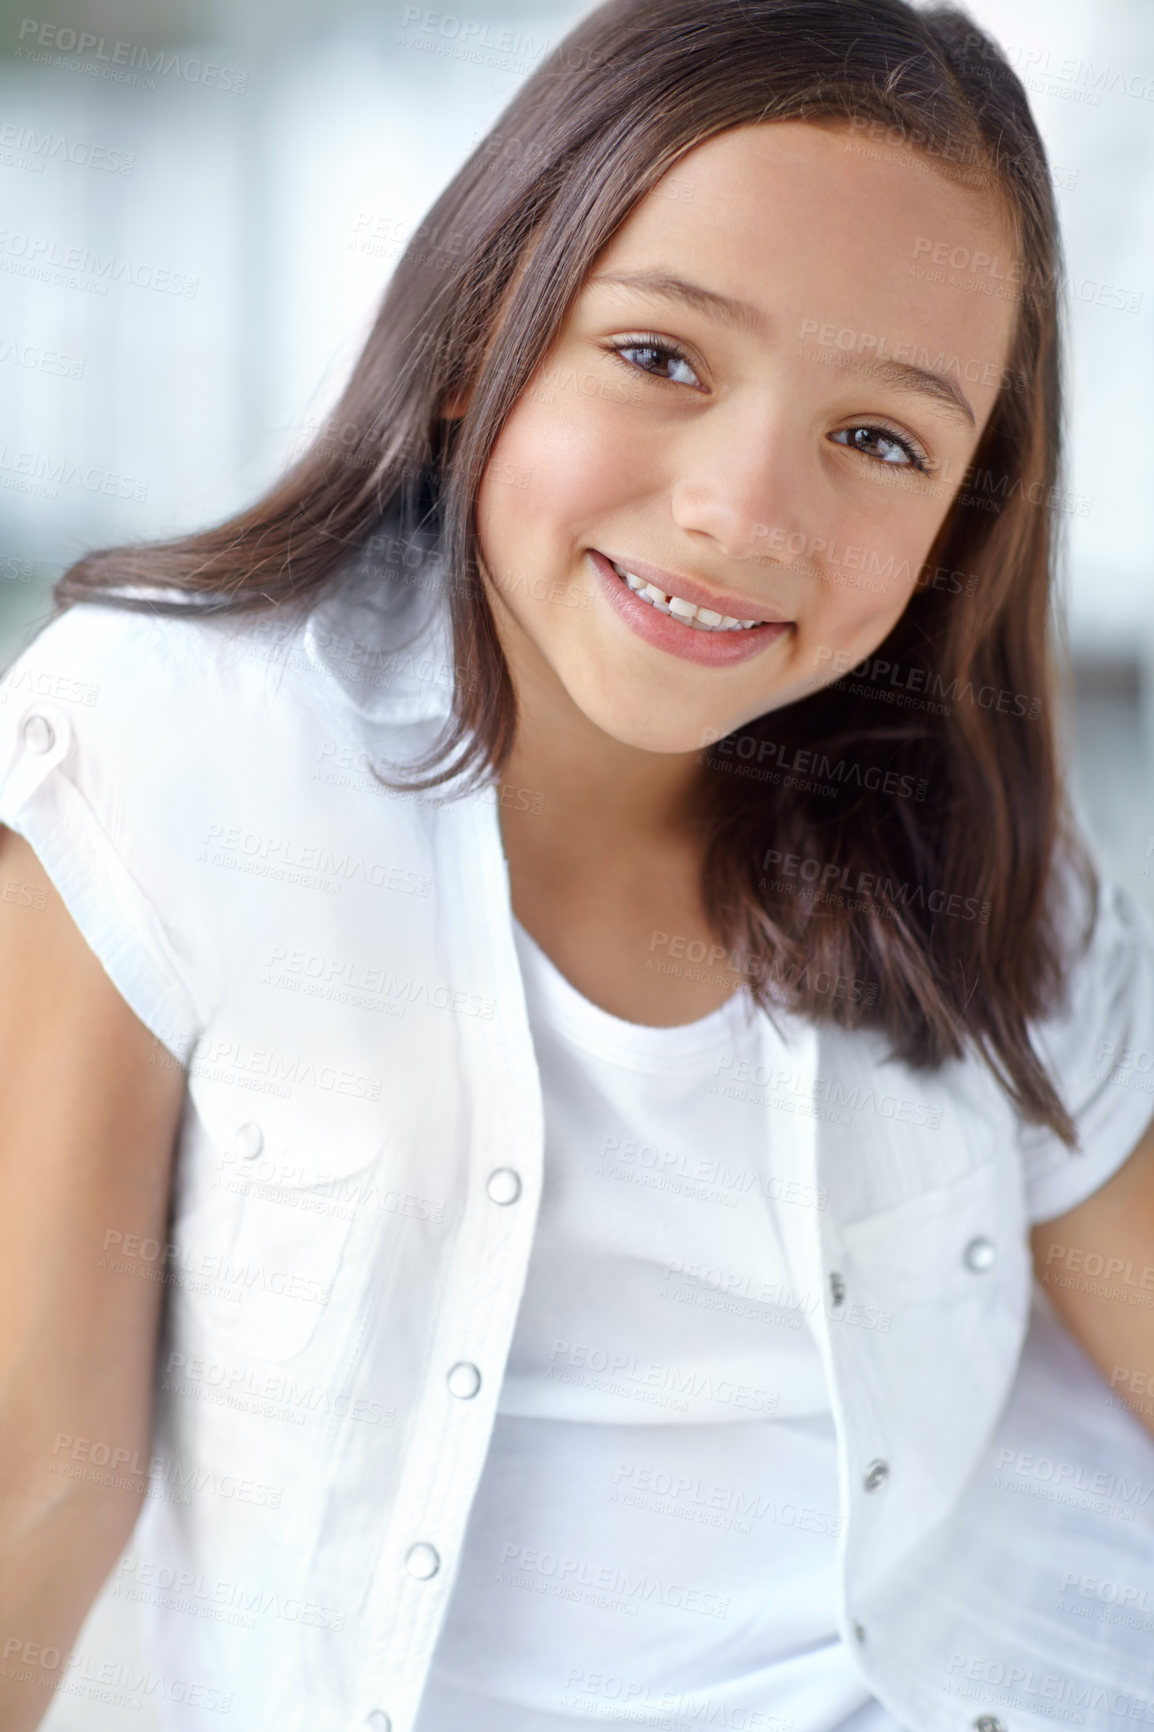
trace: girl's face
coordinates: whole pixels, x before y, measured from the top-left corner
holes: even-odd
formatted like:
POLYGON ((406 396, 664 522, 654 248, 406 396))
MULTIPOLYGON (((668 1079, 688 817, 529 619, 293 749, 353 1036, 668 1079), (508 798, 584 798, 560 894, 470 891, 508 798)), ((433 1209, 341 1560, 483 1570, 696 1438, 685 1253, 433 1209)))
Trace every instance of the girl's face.
POLYGON ((948 180, 915 152, 895 146, 856 148, 849 128, 790 121, 737 127, 688 151, 640 203, 599 258, 547 355, 504 426, 479 490, 476 519, 485 580, 516 687, 548 690, 619 742, 656 753, 689 752, 831 681, 874 651, 903 611, 994 404, 1007 360, 1016 306, 1006 289, 1013 241, 990 195, 948 180))

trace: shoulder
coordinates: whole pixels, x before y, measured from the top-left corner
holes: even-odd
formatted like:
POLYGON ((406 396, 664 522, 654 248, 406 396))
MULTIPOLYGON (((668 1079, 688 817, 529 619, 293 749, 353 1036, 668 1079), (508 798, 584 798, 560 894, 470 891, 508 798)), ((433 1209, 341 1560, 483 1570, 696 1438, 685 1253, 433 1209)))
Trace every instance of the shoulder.
POLYGON ((254 672, 253 650, 270 635, 268 624, 254 619, 228 622, 224 616, 189 612, 187 616, 168 616, 112 603, 75 603, 52 617, 15 657, 0 680, 0 709, 8 729, 31 707, 46 709, 59 706, 98 730, 119 708, 130 714, 132 705, 146 699, 150 715, 158 718, 197 698, 206 679, 221 678, 229 667, 235 684, 254 672))
POLYGON ((452 702, 447 608, 433 572, 422 585, 388 583, 358 567, 333 580, 312 598, 244 614, 183 603, 179 613, 158 613, 147 598, 170 599, 172 591, 123 590, 115 601, 76 603, 49 619, 0 677, 0 785, 27 743, 46 739, 47 733, 75 735, 81 753, 124 747, 132 764, 145 765, 155 750, 177 755, 186 769, 198 754, 255 750, 285 730, 322 728, 361 745, 373 731, 446 716, 452 702))
POLYGON ((315 605, 259 614, 165 614, 94 603, 77 604, 52 618, 20 653, 0 681, 0 822, 26 836, 87 941, 137 1014, 182 1061, 209 1008, 229 992, 229 971, 244 944, 300 929, 300 907, 353 906, 352 881, 394 883, 402 866, 427 875, 424 810, 414 797, 389 798, 376 772, 430 743, 413 722, 440 716, 447 704, 442 654, 410 618, 353 607, 350 592, 334 588, 315 605))
MULTIPOLYGON (((1129 889, 1103 873, 1090 885, 1068 880, 1063 909, 1066 966, 1061 1001, 1047 1017, 1037 1020, 1031 1028, 1038 1047, 1057 1071, 1058 1083, 1117 1058, 1122 1041, 1133 1051, 1135 1037, 1141 1035, 1149 1048, 1154 1041, 1154 919, 1129 889)), ((1143 1063, 1148 1069, 1154 1061, 1154 1053, 1146 1052, 1143 1063)))
POLYGON ((1031 1220, 1048 1220, 1087 1199, 1117 1171, 1144 1132, 1154 1112, 1154 921, 1135 896, 1120 883, 1101 875, 1095 892, 1073 889, 1067 899, 1068 960, 1063 1001, 1051 1015, 1031 1025, 1032 1042, 1074 1120, 1078 1135, 1078 1148, 1072 1155, 1049 1130, 1032 1125, 1021 1128, 1031 1220))

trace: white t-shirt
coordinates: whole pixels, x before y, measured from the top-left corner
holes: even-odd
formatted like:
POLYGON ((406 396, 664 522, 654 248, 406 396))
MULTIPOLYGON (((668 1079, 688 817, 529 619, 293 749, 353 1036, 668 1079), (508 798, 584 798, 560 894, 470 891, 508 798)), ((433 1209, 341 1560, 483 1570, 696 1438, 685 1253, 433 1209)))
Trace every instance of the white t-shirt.
MULTIPOLYGON (((813 1205, 796 1180, 813 1117, 775 1115, 772 1134, 753 1090, 722 1093, 718 1084, 760 1053, 745 993, 688 1026, 641 1027, 606 1013, 579 994, 518 923, 514 930, 545 1101, 546 1163, 540 1214, 490 1446, 416 1732, 550 1732, 624 1718, 674 1728, 708 1725, 813 1732, 846 1725, 885 1732, 896 1724, 875 1701, 835 1630, 836 1557, 840 1526, 835 1433, 822 1364, 807 1316, 814 1299, 792 1291, 777 1224, 780 1210, 813 1205)), ((786 1017, 773 1054, 810 1089, 816 1050, 812 1031, 786 1017)))

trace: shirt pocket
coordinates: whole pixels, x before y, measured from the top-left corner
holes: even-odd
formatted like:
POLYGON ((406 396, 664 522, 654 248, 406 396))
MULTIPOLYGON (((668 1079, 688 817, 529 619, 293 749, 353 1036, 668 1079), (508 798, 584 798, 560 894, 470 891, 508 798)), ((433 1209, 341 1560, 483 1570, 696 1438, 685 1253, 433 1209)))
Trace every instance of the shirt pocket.
POLYGON ((905 1202, 841 1227, 846 1278, 858 1297, 895 1315, 976 1302, 980 1305, 1006 1304, 1015 1311, 1021 1307, 1030 1281, 1030 1254, 1019 1170, 1012 1149, 1002 1158, 988 1162, 945 1185, 930 1188, 905 1202))
POLYGON ((277 1099, 253 1101, 248 1117, 238 1117, 234 1102, 207 1104, 203 1098, 197 1103, 205 1139, 200 1162, 202 1187, 212 1206, 188 1215, 184 1234, 189 1252, 209 1277, 203 1291, 202 1318, 224 1360, 288 1360, 305 1351, 323 1325, 339 1329, 338 1313, 353 1226, 372 1184, 386 1142, 380 1103, 339 1099, 303 1102, 277 1099))

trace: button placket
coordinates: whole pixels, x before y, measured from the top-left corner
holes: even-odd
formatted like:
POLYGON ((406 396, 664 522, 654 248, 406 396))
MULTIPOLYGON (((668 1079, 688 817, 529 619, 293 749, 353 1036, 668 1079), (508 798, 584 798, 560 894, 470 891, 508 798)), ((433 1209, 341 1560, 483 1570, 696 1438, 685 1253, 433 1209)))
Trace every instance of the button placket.
POLYGON ((490 1173, 486 1187, 488 1196, 494 1203, 504 1206, 515 1202, 520 1196, 522 1187, 520 1175, 515 1169, 508 1167, 500 1167, 490 1173))
POLYGON ((261 1152, 264 1146, 264 1134, 257 1122, 249 1121, 240 1125, 235 1134, 235 1147, 237 1155, 245 1160, 255 1159, 261 1152))
POLYGON ((33 710, 26 715, 21 726, 21 736, 28 750, 39 755, 50 751, 56 740, 56 734, 51 722, 42 712, 33 710))
POLYGON ((867 1465, 863 1477, 863 1485, 866 1492, 871 1492, 878 1488, 888 1478, 890 1471, 889 1464, 881 1458, 876 1458, 867 1465))
POLYGON ((992 1267, 997 1257, 996 1247, 991 1239, 983 1235, 977 1235, 968 1242, 963 1252, 963 1262, 970 1271, 976 1273, 984 1273, 992 1267))
POLYGON ((405 1563, 409 1574, 419 1580, 427 1580, 435 1576, 440 1567, 440 1558, 436 1548, 426 1542, 418 1542, 409 1547, 405 1557, 405 1563))
POLYGON ((450 1393, 458 1399, 467 1400, 473 1398, 480 1389, 482 1380, 479 1368, 471 1362, 459 1361, 449 1369, 446 1380, 450 1393))
POLYGON ((4 791, 6 803, 16 810, 38 788, 48 774, 67 755, 71 737, 71 725, 67 713, 58 705, 46 700, 38 700, 23 713, 16 726, 15 740, 18 750, 5 781, 4 791))

